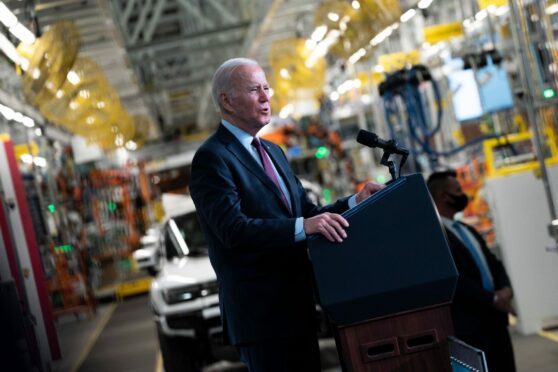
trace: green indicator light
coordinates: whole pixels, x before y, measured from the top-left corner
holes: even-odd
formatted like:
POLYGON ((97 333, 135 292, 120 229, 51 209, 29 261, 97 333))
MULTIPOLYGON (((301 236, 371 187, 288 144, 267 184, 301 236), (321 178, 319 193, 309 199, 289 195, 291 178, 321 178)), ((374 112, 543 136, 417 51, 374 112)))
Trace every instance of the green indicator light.
POLYGON ((323 196, 326 203, 329 204, 333 201, 332 200, 331 190, 326 188, 326 189, 323 190, 323 196))
POLYGON ((378 175, 376 178, 376 182, 380 183, 382 184, 386 182, 386 177, 383 175, 378 175))
POLYGON ((323 159, 329 156, 330 152, 330 150, 324 146, 320 146, 316 151, 315 156, 317 159, 323 159))
POLYGON ((54 205, 55 204, 49 204, 47 207, 50 213, 53 214, 55 213, 56 209, 54 205))
POLYGON ((114 211, 118 208, 117 207, 116 203, 112 202, 110 202, 109 201, 108 206, 109 211, 114 211))
POLYGON ((69 253, 73 251, 73 247, 70 245, 63 245, 61 246, 55 247, 55 252, 58 253, 69 253))
POLYGON ((555 98, 555 92, 552 88, 548 88, 543 91, 543 95, 545 99, 555 98))

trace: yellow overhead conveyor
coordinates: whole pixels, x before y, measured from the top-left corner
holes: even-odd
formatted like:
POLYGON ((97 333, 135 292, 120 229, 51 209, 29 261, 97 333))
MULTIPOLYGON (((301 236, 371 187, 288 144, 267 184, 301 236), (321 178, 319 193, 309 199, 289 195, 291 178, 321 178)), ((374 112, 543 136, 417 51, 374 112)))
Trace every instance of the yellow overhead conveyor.
POLYGON ((54 24, 32 45, 20 44, 17 49, 18 53, 30 63, 23 76, 23 90, 27 100, 39 110, 46 119, 54 123, 61 125, 74 134, 82 136, 90 143, 94 143, 105 149, 120 148, 135 137, 134 119, 122 106, 117 92, 107 80, 101 68, 91 59, 77 56, 80 42, 79 32, 73 22, 64 20, 54 24))

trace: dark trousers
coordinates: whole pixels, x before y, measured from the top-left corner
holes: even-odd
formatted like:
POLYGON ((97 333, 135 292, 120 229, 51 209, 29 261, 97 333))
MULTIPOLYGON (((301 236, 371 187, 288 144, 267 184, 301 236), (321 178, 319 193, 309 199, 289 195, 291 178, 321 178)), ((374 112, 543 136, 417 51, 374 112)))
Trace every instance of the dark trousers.
POLYGON ((302 337, 295 339, 286 338, 238 345, 237 346, 241 361, 245 363, 248 367, 250 372, 321 372, 319 346, 315 335, 310 337, 302 337))

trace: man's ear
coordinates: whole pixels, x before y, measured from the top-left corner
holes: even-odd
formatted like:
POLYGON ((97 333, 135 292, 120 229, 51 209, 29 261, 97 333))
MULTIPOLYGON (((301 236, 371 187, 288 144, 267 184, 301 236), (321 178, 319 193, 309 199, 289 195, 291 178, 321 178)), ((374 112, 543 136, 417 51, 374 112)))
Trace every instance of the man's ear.
POLYGON ((234 112, 234 110, 233 106, 231 102, 231 98, 229 94, 225 93, 221 93, 219 96, 219 99, 221 103, 222 108, 225 109, 226 112, 234 112))

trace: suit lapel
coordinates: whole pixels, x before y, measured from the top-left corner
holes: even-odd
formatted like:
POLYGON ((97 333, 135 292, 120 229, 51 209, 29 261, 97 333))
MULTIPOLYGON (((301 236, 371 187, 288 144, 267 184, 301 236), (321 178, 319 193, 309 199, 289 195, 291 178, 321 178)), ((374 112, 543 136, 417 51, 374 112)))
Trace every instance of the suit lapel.
POLYGON ((455 234, 450 229, 446 228, 446 233, 448 236, 450 242, 454 247, 459 248, 460 255, 465 258, 468 262, 469 267, 477 273, 478 280, 482 283, 482 279, 480 269, 477 264, 470 250, 465 245, 459 237, 455 234))
MULTIPOLYGON (((217 132, 220 139, 225 143, 228 150, 239 160, 242 165, 252 173, 268 188, 273 192, 280 201, 284 208, 288 210, 284 203, 279 190, 265 172, 262 167, 234 136, 221 124, 217 132)), ((279 171, 285 182, 287 182, 282 170, 279 171)), ((266 143, 266 149, 269 155, 270 154, 269 147, 266 143)), ((277 168, 277 161, 270 155, 277 168)))

